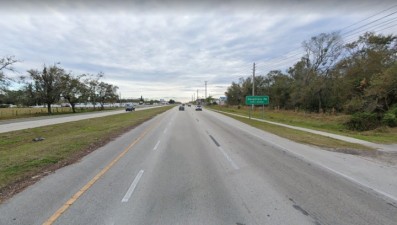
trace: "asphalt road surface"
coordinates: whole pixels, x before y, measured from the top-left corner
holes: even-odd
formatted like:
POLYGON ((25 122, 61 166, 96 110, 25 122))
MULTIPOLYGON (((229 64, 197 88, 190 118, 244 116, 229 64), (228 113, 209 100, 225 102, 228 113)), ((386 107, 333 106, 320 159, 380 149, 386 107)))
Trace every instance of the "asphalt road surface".
POLYGON ((397 203, 369 188, 300 158, 272 144, 274 140, 265 139, 239 128, 243 126, 240 122, 221 119, 225 116, 205 110, 196 112, 193 107, 186 107, 186 111, 179 111, 175 108, 164 113, 147 122, 87 156, 75 164, 61 169, 47 176, 0 206, 0 224, 103 224, 107 225, 132 224, 198 225, 305 224, 325 225, 348 224, 386 224, 397 225, 397 203))
MULTIPOLYGON (((26 129, 38 127, 69 122, 82 120, 86 119, 102 117, 112 115, 124 113, 133 113, 131 112, 127 112, 123 109, 124 110, 115 110, 107 111, 93 112, 73 114, 58 115, 37 117, 31 118, 24 118, 20 119, 4 120, 0 121, 0 133, 10 132, 13 131, 26 129)), ((137 111, 151 109, 149 108, 162 107, 160 106, 148 107, 146 106, 141 106, 135 109, 137 111)))

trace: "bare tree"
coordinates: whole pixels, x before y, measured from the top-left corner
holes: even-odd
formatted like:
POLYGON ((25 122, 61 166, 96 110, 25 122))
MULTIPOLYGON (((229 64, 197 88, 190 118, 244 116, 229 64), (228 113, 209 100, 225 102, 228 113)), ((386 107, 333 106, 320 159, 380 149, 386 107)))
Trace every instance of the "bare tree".
POLYGON ((323 109, 324 103, 330 94, 328 89, 332 81, 332 77, 330 75, 333 68, 337 63, 340 58, 343 48, 343 44, 340 36, 338 33, 334 33, 328 34, 323 33, 319 35, 311 38, 310 41, 304 41, 302 45, 306 53, 302 60, 306 60, 306 65, 308 69, 306 77, 310 78, 310 82, 309 86, 311 91, 315 95, 317 99, 318 110, 320 113, 323 109))
POLYGON ((337 61, 340 57, 343 49, 343 45, 341 37, 338 33, 334 33, 328 34, 322 33, 319 35, 311 38, 310 41, 304 41, 302 44, 304 49, 306 53, 305 58, 310 69, 318 75, 322 75, 327 76, 331 68, 335 65, 337 61))
POLYGON ((14 58, 16 57, 12 56, 7 56, 3 58, 0 58, 0 88, 3 89, 4 89, 4 87, 8 86, 11 79, 7 77, 6 76, 4 72, 6 70, 13 72, 15 72, 15 68, 12 65, 20 61, 14 58))

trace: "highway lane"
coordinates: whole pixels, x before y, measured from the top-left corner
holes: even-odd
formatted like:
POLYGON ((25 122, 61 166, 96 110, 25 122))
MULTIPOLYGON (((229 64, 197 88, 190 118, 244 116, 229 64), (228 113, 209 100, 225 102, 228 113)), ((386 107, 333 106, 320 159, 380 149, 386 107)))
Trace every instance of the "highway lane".
MULTIPOLYGON (((113 115, 124 113, 131 113, 124 110, 111 110, 113 111, 94 112, 73 114, 61 115, 48 116, 29 118, 6 120, 0 121, 0 133, 2 133, 32 128, 64 123, 69 122, 77 121, 86 119, 95 118, 113 115)), ((141 108, 136 108, 136 111, 145 110, 152 108, 159 107, 163 107, 161 106, 147 107, 145 106, 141 108)))
POLYGON ((238 121, 233 126, 212 112, 197 112, 187 106, 185 111, 179 111, 175 108, 147 122, 91 154, 76 164, 62 169, 46 177, 39 182, 0 206, 0 224, 41 224, 46 221, 56 224, 228 224, 238 225, 247 224, 394 224, 397 219, 397 208, 393 202, 381 197, 367 188, 290 154, 266 141, 235 127, 242 126, 238 121), (64 211, 56 213, 63 206, 64 211))

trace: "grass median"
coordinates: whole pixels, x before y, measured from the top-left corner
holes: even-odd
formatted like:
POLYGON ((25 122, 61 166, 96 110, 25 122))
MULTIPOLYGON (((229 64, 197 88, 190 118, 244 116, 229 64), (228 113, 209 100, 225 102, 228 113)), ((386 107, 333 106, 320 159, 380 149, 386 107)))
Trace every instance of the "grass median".
POLYGON ((115 115, 60 124, 17 131, 0 134, 0 202, 15 193, 37 180, 44 174, 66 165, 71 164, 83 156, 103 145, 125 132, 163 112, 169 110, 172 106, 162 107, 115 115), (41 141, 34 141, 32 140, 39 137, 45 138, 41 141))

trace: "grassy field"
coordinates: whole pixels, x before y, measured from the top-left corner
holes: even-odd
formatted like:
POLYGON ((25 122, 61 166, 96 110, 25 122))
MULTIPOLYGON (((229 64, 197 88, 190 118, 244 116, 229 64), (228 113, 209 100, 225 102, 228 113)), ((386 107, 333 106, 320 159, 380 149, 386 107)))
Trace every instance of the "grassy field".
POLYGON ((301 131, 288 128, 258 121, 225 114, 226 115, 257 128, 264 130, 277 135, 300 143, 317 146, 333 151, 341 152, 346 153, 352 154, 371 155, 376 153, 372 151, 374 149, 361 145, 342 141, 323 136, 301 131))
MULTIPOLYGON (((397 143, 397 128, 382 127, 375 130, 360 132, 347 130, 343 125, 349 118, 349 116, 344 114, 334 115, 311 113, 277 110, 279 111, 271 110, 265 107, 264 118, 266 120, 312 129, 324 131, 332 133, 339 134, 356 138, 372 142, 386 144, 393 144, 397 143)), ((233 107, 211 106, 212 109, 248 116, 249 114, 249 108, 245 107, 238 109, 237 107, 233 107)), ((262 108, 258 106, 252 113, 252 117, 257 118, 262 118, 262 108)))
POLYGON ((70 163, 100 146, 105 144, 109 141, 128 130, 171 108, 173 106, 168 106, 129 113, 125 113, 116 115, 61 124, 5 133, 0 134, 0 202, 14 191, 29 185, 22 183, 54 167, 60 167, 70 163), (45 140, 37 142, 32 141, 37 137, 43 137, 45 140))
MULTIPOLYGON (((47 108, 39 107, 41 108, 0 108, 0 120, 4 120, 20 118, 35 117, 43 116, 47 116, 48 114, 47 108)), ((69 114, 73 113, 71 107, 53 107, 52 110, 53 115, 64 114, 69 114)), ((94 110, 93 108, 76 108, 76 113, 87 112, 91 112, 100 110, 100 107, 98 107, 94 110)), ((105 110, 109 110, 118 109, 120 108, 105 108, 105 110)))

